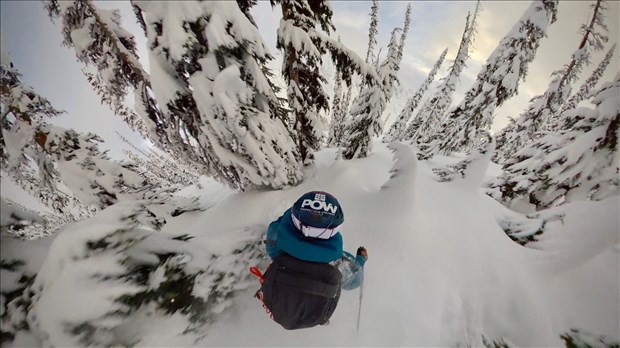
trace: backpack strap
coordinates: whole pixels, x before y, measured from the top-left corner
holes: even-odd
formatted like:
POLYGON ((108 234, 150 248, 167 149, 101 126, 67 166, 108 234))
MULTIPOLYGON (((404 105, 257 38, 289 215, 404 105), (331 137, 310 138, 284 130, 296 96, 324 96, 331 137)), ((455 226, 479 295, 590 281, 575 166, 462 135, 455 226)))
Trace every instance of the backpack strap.
POLYGON ((261 285, 264 281, 264 275, 258 267, 253 267, 255 266, 249 268, 249 270, 251 274, 259 278, 259 281, 261 285))

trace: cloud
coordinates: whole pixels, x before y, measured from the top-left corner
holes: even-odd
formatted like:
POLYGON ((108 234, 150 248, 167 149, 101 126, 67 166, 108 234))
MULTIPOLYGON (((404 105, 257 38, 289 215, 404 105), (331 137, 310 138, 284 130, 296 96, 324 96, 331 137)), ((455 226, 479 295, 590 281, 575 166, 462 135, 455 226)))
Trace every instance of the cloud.
POLYGON ((354 6, 348 2, 338 2, 338 6, 332 6, 335 7, 334 12, 333 22, 337 29, 343 27, 347 27, 361 33, 366 32, 367 34, 370 23, 370 2, 362 2, 362 4, 354 6))

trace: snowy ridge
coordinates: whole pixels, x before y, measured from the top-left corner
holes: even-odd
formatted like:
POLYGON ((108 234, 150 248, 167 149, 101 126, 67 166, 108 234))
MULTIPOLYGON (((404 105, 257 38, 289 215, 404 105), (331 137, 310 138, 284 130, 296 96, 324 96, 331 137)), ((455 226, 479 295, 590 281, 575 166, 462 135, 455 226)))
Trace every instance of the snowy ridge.
POLYGON ((413 149, 409 146, 399 142, 394 142, 389 145, 388 148, 393 149, 395 161, 394 165, 390 171, 391 175, 390 179, 382 186, 382 190, 400 189, 407 185, 409 186, 413 186, 413 181, 415 178, 416 161, 414 156, 412 156, 413 149))
POLYGON ((533 245, 553 255, 547 261, 546 269, 550 274, 580 267, 604 251, 611 245, 620 244, 620 223, 617 217, 620 210, 620 201, 617 196, 594 202, 577 202, 554 208, 532 215, 545 221, 545 238, 533 245), (594 221, 607 222, 603 225, 591 223, 594 221), (587 230, 588 238, 584 239, 582 234, 587 230))

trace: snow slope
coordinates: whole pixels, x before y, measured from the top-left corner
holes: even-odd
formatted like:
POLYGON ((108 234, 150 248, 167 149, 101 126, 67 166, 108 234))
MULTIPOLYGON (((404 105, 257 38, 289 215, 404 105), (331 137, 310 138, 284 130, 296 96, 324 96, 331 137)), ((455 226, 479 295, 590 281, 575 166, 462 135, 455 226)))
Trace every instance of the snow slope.
MULTIPOLYGON (((346 220, 341 229, 347 251, 354 251, 361 244, 368 249, 360 333, 356 332, 359 290, 344 292, 329 326, 288 332, 268 318, 260 304, 252 296, 259 285, 253 278, 243 282, 232 306, 223 312, 205 332, 182 335, 184 321, 174 317, 145 317, 139 329, 144 331, 138 346, 453 346, 459 344, 480 347, 482 336, 492 339, 502 338, 519 346, 563 346, 559 335, 572 327, 606 335, 617 341, 620 337, 620 243, 618 215, 619 201, 617 195, 601 202, 576 203, 542 212, 536 218, 546 220, 545 233, 532 248, 525 248, 509 239, 496 221, 508 212, 478 188, 486 175, 494 174, 497 168, 488 168, 488 157, 472 163, 464 179, 441 183, 434 180, 433 167, 440 164, 417 161, 413 147, 399 143, 385 145, 375 140, 373 152, 368 158, 346 161, 336 159, 336 149, 327 149, 317 153, 316 163, 305 171, 305 180, 301 185, 278 191, 252 192, 232 192, 213 182, 203 183, 204 190, 186 189, 183 194, 199 194, 206 211, 188 216, 183 215, 165 225, 164 233, 195 235, 192 249, 214 253, 234 246, 248 228, 263 230, 301 195, 309 190, 325 190, 335 195, 342 204, 346 220)), ((15 340, 14 346, 32 345, 32 339, 15 340)), ((91 290, 75 286, 70 293, 91 290)), ((56 238, 55 245, 71 238, 56 238)), ((268 263, 265 259, 260 265, 264 269, 268 263)))
POLYGON ((358 291, 344 293, 329 327, 287 332, 268 319, 260 305, 251 296, 257 284, 238 297, 237 305, 215 324, 200 345, 267 346, 307 345, 312 346, 446 346, 461 343, 480 344, 482 334, 490 338, 504 338, 520 346, 557 346, 562 344, 558 334, 574 327, 619 338, 619 252, 613 246, 618 243, 618 196, 604 202, 582 204, 565 208, 568 216, 563 226, 549 226, 549 241, 540 243, 541 250, 525 248, 511 241, 498 226, 493 213, 498 204, 477 189, 487 169, 485 161, 473 164, 466 179, 447 183, 435 182, 428 163, 418 162, 409 146, 394 143, 394 151, 375 141, 375 151, 368 158, 351 161, 334 160, 336 151, 328 149, 320 153, 315 167, 309 169, 304 184, 291 189, 277 192, 233 194, 218 205, 220 209, 207 212, 191 229, 196 235, 216 221, 237 224, 269 223, 306 191, 320 189, 333 193, 341 201, 345 214, 345 223, 342 228, 346 250, 354 251, 358 245, 365 245, 371 254, 366 269, 366 279, 360 334, 355 331, 358 306, 358 291))

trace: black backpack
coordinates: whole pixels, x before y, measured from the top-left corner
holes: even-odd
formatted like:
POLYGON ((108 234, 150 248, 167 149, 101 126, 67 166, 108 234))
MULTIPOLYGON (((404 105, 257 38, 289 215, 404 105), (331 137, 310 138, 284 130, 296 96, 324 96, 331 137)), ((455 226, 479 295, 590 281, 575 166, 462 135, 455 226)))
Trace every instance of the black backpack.
POLYGON ((287 254, 281 254, 269 267, 264 275, 261 289, 263 303, 271 313, 273 319, 283 327, 288 330, 307 328, 326 324, 335 310, 340 297, 342 280, 342 276, 336 267, 331 264, 305 261, 293 257, 287 254))

